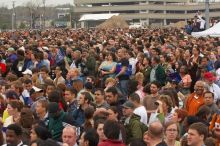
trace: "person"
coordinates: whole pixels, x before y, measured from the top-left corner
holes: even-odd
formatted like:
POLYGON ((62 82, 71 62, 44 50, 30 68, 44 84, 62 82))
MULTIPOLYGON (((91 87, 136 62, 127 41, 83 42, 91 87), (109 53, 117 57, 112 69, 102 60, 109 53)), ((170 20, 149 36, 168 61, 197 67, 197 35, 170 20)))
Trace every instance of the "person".
POLYGON ((81 136, 79 143, 79 146, 98 146, 99 141, 99 137, 95 129, 89 129, 84 132, 83 133, 81 136))
POLYGON ((211 116, 212 115, 219 112, 219 109, 217 105, 215 104, 214 99, 214 93, 210 92, 211 91, 206 91, 204 94, 204 102, 206 106, 208 106, 211 112, 211 116))
POLYGON ((76 127, 70 126, 68 126, 64 128, 62 134, 62 140, 64 144, 68 144, 68 146, 78 146, 76 141, 77 139, 77 133, 76 135, 77 131, 76 127))
POLYGON ((144 133, 143 139, 144 141, 147 145, 148 146, 167 146, 167 145, 163 140, 163 130, 164 132, 163 125, 160 123, 162 122, 156 121, 154 122, 152 122, 149 126, 148 131, 144 133))
POLYGON ((30 142, 33 142, 37 140, 37 139, 46 140, 53 137, 52 136, 51 134, 46 127, 45 127, 38 125, 34 126, 36 125, 33 125, 31 131, 30 138, 30 142))
POLYGON ((62 71, 60 67, 58 65, 55 69, 56 78, 54 80, 54 85, 56 86, 60 84, 61 83, 65 83, 65 80, 62 75, 62 71))
POLYGON ((52 135, 52 139, 53 139, 57 141, 61 141, 62 129, 63 131, 64 126, 69 124, 72 125, 76 125, 76 122, 71 118, 73 117, 68 116, 65 112, 60 109, 58 103, 54 102, 50 102, 48 108, 49 118, 48 129, 51 133, 52 135))
POLYGON ((188 95, 190 93, 190 89, 192 80, 190 75, 188 74, 188 70, 186 65, 182 65, 180 68, 179 75, 180 73, 181 80, 179 84, 181 93, 185 94, 183 95, 188 95))
POLYGON ((187 144, 190 146, 205 146, 204 142, 208 134, 208 130, 207 126, 202 123, 195 123, 191 125, 190 126, 188 132, 187 140, 187 144))
POLYGON ((22 139, 21 141, 22 137, 22 129, 19 125, 15 124, 12 124, 8 126, 6 132, 6 144, 2 145, 5 146, 28 146, 24 144, 23 145, 22 139))
POLYGON ((195 90, 195 92, 189 95, 189 97, 187 98, 185 106, 189 116, 190 114, 191 116, 195 115, 198 111, 199 107, 201 107, 204 103, 204 99, 203 95, 204 91, 204 87, 205 85, 203 81, 197 81, 194 88, 195 90))
POLYGON ((96 109, 97 108, 103 108, 108 109, 109 107, 109 105, 105 99, 104 90, 100 88, 98 89, 96 89, 94 94, 95 96, 96 109))
POLYGON ((68 87, 65 89, 64 96, 65 101, 67 104, 67 113, 71 115, 72 115, 75 110, 77 110, 78 105, 77 98, 77 90, 72 87, 68 87))
POLYGON ((135 107, 135 105, 130 101, 125 102, 122 106, 123 108, 122 111, 123 109, 123 114, 125 117, 126 118, 124 124, 126 131, 126 143, 128 144, 134 139, 138 138, 142 138, 143 134, 142 130, 145 130, 143 129, 142 129, 142 125, 140 121, 141 117, 140 116, 135 114, 134 112, 133 114, 135 107))
POLYGON ((117 121, 107 120, 104 124, 103 131, 104 129, 104 133, 107 139, 99 143, 98 146, 108 146, 106 145, 115 146, 125 146, 125 145, 120 139, 119 141, 120 133, 120 126, 117 121))
POLYGON ((49 121, 48 112, 48 104, 49 104, 47 100, 38 100, 36 103, 35 112, 36 110, 36 115, 40 122, 41 121, 46 125, 44 126, 48 126, 49 121))
POLYGON ((216 84, 215 83, 216 78, 212 72, 205 72, 203 76, 205 81, 208 86, 208 90, 212 92, 213 92, 214 96, 214 101, 216 102, 219 98, 220 100, 220 87, 216 84))
POLYGON ((103 129, 105 121, 104 119, 99 119, 94 122, 94 127, 96 130, 99 136, 99 143, 106 139, 106 136, 104 134, 104 130, 103 129))
POLYGON ((164 127, 165 135, 165 140, 164 140, 168 146, 180 146, 180 142, 178 141, 177 140, 180 130, 179 132, 179 127, 178 123, 174 122, 170 122, 166 123, 164 127))
POLYGON ((166 75, 164 68, 160 65, 160 58, 158 56, 154 56, 153 58, 152 56, 151 62, 152 68, 150 74, 150 82, 156 81, 160 83, 161 85, 165 85, 166 75))
POLYGON ((138 94, 135 93, 129 96, 129 100, 134 104, 135 108, 133 112, 135 113, 133 114, 139 115, 141 117, 140 121, 146 125, 147 125, 147 120, 148 122, 147 116, 147 112, 144 106, 142 104, 141 106, 140 99, 140 98, 138 94))

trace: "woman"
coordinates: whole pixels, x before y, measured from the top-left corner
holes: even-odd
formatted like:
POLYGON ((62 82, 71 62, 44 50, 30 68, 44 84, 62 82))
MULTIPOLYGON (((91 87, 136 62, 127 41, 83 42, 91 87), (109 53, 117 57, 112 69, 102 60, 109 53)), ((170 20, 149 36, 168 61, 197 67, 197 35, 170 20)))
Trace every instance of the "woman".
POLYGON ((140 72, 144 74, 144 84, 146 84, 150 82, 149 78, 150 79, 151 66, 150 65, 150 58, 146 57, 144 57, 141 65, 140 66, 140 72))
POLYGON ((181 80, 179 84, 180 90, 182 94, 186 95, 190 94, 190 89, 192 81, 191 77, 188 73, 188 71, 187 66, 183 65, 180 67, 179 75, 180 73, 181 80))
POLYGON ((179 138, 179 128, 177 123, 175 122, 170 122, 166 123, 164 127, 165 133, 165 138, 164 140, 168 146, 180 146, 180 142, 178 141, 177 140, 178 136, 179 138))
POLYGON ((3 126, 5 128, 7 128, 8 125, 15 123, 19 123, 20 117, 20 113, 23 106, 22 102, 21 102, 17 100, 13 100, 9 101, 9 102, 7 106, 7 110, 9 115, 10 116, 6 118, 4 123, 3 126))
POLYGON ((107 138, 105 137, 103 129, 105 120, 104 119, 100 119, 96 121, 95 120, 94 127, 96 130, 99 136, 99 143, 107 138))
POLYGON ((47 128, 42 126, 36 125, 38 126, 34 126, 32 127, 30 137, 31 137, 30 140, 32 142, 36 141, 37 139, 46 140, 49 138, 51 138, 51 134, 47 129, 47 128))
POLYGON ((102 62, 98 69, 100 73, 100 75, 102 78, 102 87, 104 84, 105 80, 109 77, 114 77, 116 69, 116 65, 117 63, 115 62, 116 58, 115 53, 109 53, 107 56, 107 60, 102 62))
POLYGON ((65 83, 65 79, 62 77, 62 71, 60 67, 58 65, 55 69, 56 78, 54 79, 54 83, 57 88, 57 85, 61 83, 65 83))

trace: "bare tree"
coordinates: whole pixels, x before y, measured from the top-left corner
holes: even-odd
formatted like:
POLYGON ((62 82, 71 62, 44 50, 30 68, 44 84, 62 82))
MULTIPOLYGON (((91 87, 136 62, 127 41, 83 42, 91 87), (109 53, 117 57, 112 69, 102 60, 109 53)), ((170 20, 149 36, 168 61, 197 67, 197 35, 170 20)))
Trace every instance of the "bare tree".
POLYGON ((31 0, 27 2, 26 5, 26 6, 29 11, 30 17, 30 26, 33 30, 35 28, 35 24, 37 19, 40 18, 41 13, 40 12, 40 7, 42 3, 42 1, 36 0, 31 0))

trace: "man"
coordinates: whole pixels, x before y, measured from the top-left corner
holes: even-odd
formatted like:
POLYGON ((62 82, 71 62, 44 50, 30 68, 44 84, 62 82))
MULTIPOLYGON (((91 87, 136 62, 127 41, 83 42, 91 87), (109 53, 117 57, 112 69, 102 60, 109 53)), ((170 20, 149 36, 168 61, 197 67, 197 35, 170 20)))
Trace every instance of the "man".
POLYGON ((19 125, 15 124, 12 124, 8 126, 6 132, 6 144, 2 145, 5 146, 28 146, 24 144, 23 145, 22 138, 22 129, 19 125))
POLYGON ((87 130, 82 134, 79 142, 79 146, 98 146, 99 141, 99 137, 95 129, 90 129, 88 130, 87 130))
POLYGON ((70 116, 60 109, 58 103, 54 102, 50 102, 48 108, 49 118, 48 129, 51 133, 52 135, 52 139, 56 140, 57 141, 61 141, 61 137, 63 129, 65 126, 66 125, 76 125, 76 123, 70 116))
POLYGON ((35 110, 36 102, 39 100, 46 100, 46 97, 44 97, 44 93, 43 90, 37 87, 33 86, 32 89, 34 89, 30 92, 30 96, 32 100, 31 110, 34 112, 35 110))
POLYGON ((205 146, 204 141, 208 135, 208 128, 202 123, 195 123, 191 125, 190 126, 188 132, 187 140, 187 144, 190 146, 205 146))
POLYGON ((133 112, 135 114, 140 116, 141 117, 140 122, 145 123, 143 124, 147 125, 147 121, 148 121, 147 117, 147 113, 146 109, 142 104, 141 106, 140 99, 140 98, 138 94, 134 93, 135 94, 132 94, 129 96, 129 100, 133 103, 135 108, 133 112))
POLYGON ((105 99, 104 90, 100 88, 98 89, 96 89, 94 96, 95 94, 95 98, 96 108, 103 108, 108 109, 109 108, 109 104, 107 103, 105 99))
POLYGON ((77 98, 76 100, 77 94, 77 90, 72 87, 68 87, 65 89, 64 98, 65 100, 68 105, 67 109, 67 113, 71 115, 72 115, 75 110, 77 109, 78 105, 77 98))
POLYGON ((206 105, 210 108, 211 114, 212 115, 219 112, 219 110, 217 106, 214 102, 214 94, 212 92, 208 91, 207 90, 204 94, 204 101, 205 105, 206 105))
POLYGON ((123 114, 125 117, 126 118, 124 123, 126 131, 126 143, 128 144, 134 139, 138 138, 142 138, 143 134, 142 133, 142 126, 140 121, 141 117, 140 116, 133 113, 133 112, 135 108, 134 104, 130 101, 125 102, 122 106, 123 108, 122 111, 123 109, 123 114))
POLYGON ((121 108, 122 103, 120 103, 120 101, 118 99, 118 92, 116 88, 115 87, 111 87, 107 89, 105 93, 107 103, 111 106, 116 106, 117 108, 118 114, 119 112, 119 117, 122 117, 122 106, 121 108))
POLYGON ((79 102, 78 100, 79 108, 73 112, 73 117, 76 122, 77 125, 81 127, 83 127, 83 125, 85 121, 85 117, 84 113, 85 109, 89 107, 92 100, 92 99, 91 95, 87 92, 82 92, 79 97, 79 102))
POLYGON ((155 56, 151 59, 151 63, 153 68, 151 69, 150 76, 150 82, 156 81, 160 83, 160 85, 165 85, 166 78, 166 74, 164 69, 160 64, 160 60, 159 56, 155 56))
POLYGON ((162 126, 161 122, 157 121, 155 122, 153 122, 150 124, 147 132, 145 132, 144 137, 145 138, 143 138, 146 144, 150 146, 167 146, 167 145, 163 140, 163 130, 164 132, 163 125, 162 126))
POLYGON ((210 72, 206 72, 203 77, 204 77, 204 79, 208 86, 208 90, 212 92, 213 94, 214 92, 214 99, 215 103, 219 98, 220 100, 220 87, 216 84, 214 83, 216 79, 216 78, 213 73, 210 72))
POLYGON ((69 146, 78 146, 76 140, 77 140, 76 129, 76 128, 72 126, 68 126, 63 129, 62 137, 63 143, 68 145, 69 146))
POLYGON ((39 120, 43 122, 45 125, 46 126, 48 126, 49 121, 48 112, 48 104, 49 104, 47 100, 38 100, 36 103, 35 109, 36 113, 37 116, 39 120))
POLYGON ((40 77, 39 75, 40 84, 41 84, 45 85, 45 81, 46 79, 51 80, 52 80, 49 75, 48 72, 49 74, 49 69, 48 71, 47 67, 43 66, 40 70, 40 77))
MULTIPOLYGON (((127 85, 129 78, 130 75, 129 75, 127 71, 129 66, 129 61, 126 57, 126 49, 124 48, 122 48, 118 50, 118 60, 119 60, 116 66, 116 73, 117 73, 115 77, 116 78, 118 78, 119 83, 119 87, 125 97, 126 96, 128 95, 128 90, 127 85)), ((131 71, 132 73, 132 68, 131 71)))
POLYGON ((203 95, 204 91, 204 87, 205 85, 203 81, 197 81, 194 87, 194 91, 195 90, 193 94, 192 92, 191 96, 190 94, 186 101, 186 110, 188 111, 188 115, 193 116, 197 113, 199 108, 204 104, 204 97, 203 95))

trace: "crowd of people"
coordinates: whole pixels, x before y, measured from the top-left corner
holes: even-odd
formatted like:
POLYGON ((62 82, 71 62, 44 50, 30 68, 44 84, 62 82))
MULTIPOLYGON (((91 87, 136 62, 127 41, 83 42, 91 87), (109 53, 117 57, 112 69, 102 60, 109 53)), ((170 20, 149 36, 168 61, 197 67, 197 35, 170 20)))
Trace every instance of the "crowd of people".
POLYGON ((53 29, 42 31, 34 30, 26 31, 4 32, 0 33, 0 109, 1 121, 0 144, 6 146, 59 146, 139 146, 214 146, 220 144, 220 117, 219 113, 220 103, 220 38, 194 38, 181 29, 165 28, 163 29, 113 29, 109 30, 89 29, 80 29, 76 30, 66 29, 53 29))

